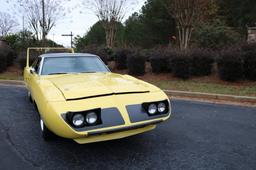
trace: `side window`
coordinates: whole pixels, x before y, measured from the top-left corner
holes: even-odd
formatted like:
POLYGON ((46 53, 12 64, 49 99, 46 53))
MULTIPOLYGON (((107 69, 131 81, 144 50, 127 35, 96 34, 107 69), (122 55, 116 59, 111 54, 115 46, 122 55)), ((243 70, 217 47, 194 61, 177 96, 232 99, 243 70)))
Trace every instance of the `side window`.
POLYGON ((41 58, 40 58, 36 59, 36 60, 32 65, 32 67, 36 70, 34 71, 38 74, 40 70, 40 68, 41 58))
POLYGON ((39 74, 41 61, 41 58, 39 58, 35 67, 35 70, 37 74, 39 74))
POLYGON ((31 66, 32 68, 36 68, 35 67, 39 59, 38 59, 34 60, 34 61, 31 66))

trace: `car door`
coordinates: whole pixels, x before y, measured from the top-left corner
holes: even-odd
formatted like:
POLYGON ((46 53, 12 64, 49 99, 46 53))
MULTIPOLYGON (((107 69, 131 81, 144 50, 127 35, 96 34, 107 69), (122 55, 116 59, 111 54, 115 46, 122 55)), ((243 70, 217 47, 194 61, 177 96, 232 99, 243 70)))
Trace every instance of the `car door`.
POLYGON ((30 70, 27 77, 28 90, 29 90, 33 99, 35 98, 35 95, 38 88, 37 89, 38 85, 38 81, 40 76, 39 73, 40 73, 41 61, 43 59, 39 58, 37 59, 36 59, 34 63, 32 65, 29 70, 30 70))

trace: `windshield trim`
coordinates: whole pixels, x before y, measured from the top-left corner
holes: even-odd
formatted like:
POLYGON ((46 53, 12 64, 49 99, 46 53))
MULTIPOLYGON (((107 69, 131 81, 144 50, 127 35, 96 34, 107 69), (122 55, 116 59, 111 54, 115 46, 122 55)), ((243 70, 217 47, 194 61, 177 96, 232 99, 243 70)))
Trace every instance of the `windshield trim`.
MULTIPOLYGON (((107 66, 101 59, 100 57, 96 55, 94 56, 89 56, 83 55, 85 56, 82 55, 80 56, 60 56, 63 57, 95 57, 99 59, 102 63, 106 69, 108 71, 106 72, 111 72, 109 68, 107 66)), ((39 73, 38 75, 43 76, 50 76, 48 75, 42 75, 43 68, 45 63, 45 58, 50 58, 52 57, 45 56, 41 56, 42 60, 41 61, 39 73)), ((52 58, 54 58, 53 56, 52 58)))

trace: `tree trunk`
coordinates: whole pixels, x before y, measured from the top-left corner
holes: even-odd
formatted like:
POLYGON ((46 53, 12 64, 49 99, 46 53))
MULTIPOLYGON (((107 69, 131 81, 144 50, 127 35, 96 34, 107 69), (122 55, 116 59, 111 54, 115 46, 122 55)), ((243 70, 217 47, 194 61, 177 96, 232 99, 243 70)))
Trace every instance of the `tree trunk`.
POLYGON ((105 23, 104 26, 106 37, 106 46, 107 48, 111 48, 111 50, 114 46, 115 38, 116 27, 115 23, 105 23))
POLYGON ((179 39, 180 49, 182 50, 186 50, 188 47, 189 42, 191 37, 192 29, 191 27, 185 26, 179 26, 178 29, 179 39))

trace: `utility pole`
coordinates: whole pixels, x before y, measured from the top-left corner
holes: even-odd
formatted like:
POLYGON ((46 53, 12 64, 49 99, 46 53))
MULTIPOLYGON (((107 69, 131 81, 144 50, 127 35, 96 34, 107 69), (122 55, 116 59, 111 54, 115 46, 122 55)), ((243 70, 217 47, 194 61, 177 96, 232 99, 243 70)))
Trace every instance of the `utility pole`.
POLYGON ((25 27, 24 20, 24 16, 23 14, 22 22, 23 32, 22 30, 23 34, 22 32, 23 43, 25 39, 25 27))
POLYGON ((45 27, 45 2, 46 1, 42 0, 42 10, 43 22, 42 35, 43 33, 42 37, 43 39, 42 38, 43 44, 44 47, 45 43, 46 36, 45 27))
POLYGON ((73 36, 74 36, 72 32, 72 30, 70 34, 62 34, 62 36, 72 37, 71 38, 71 48, 73 48, 73 36))

